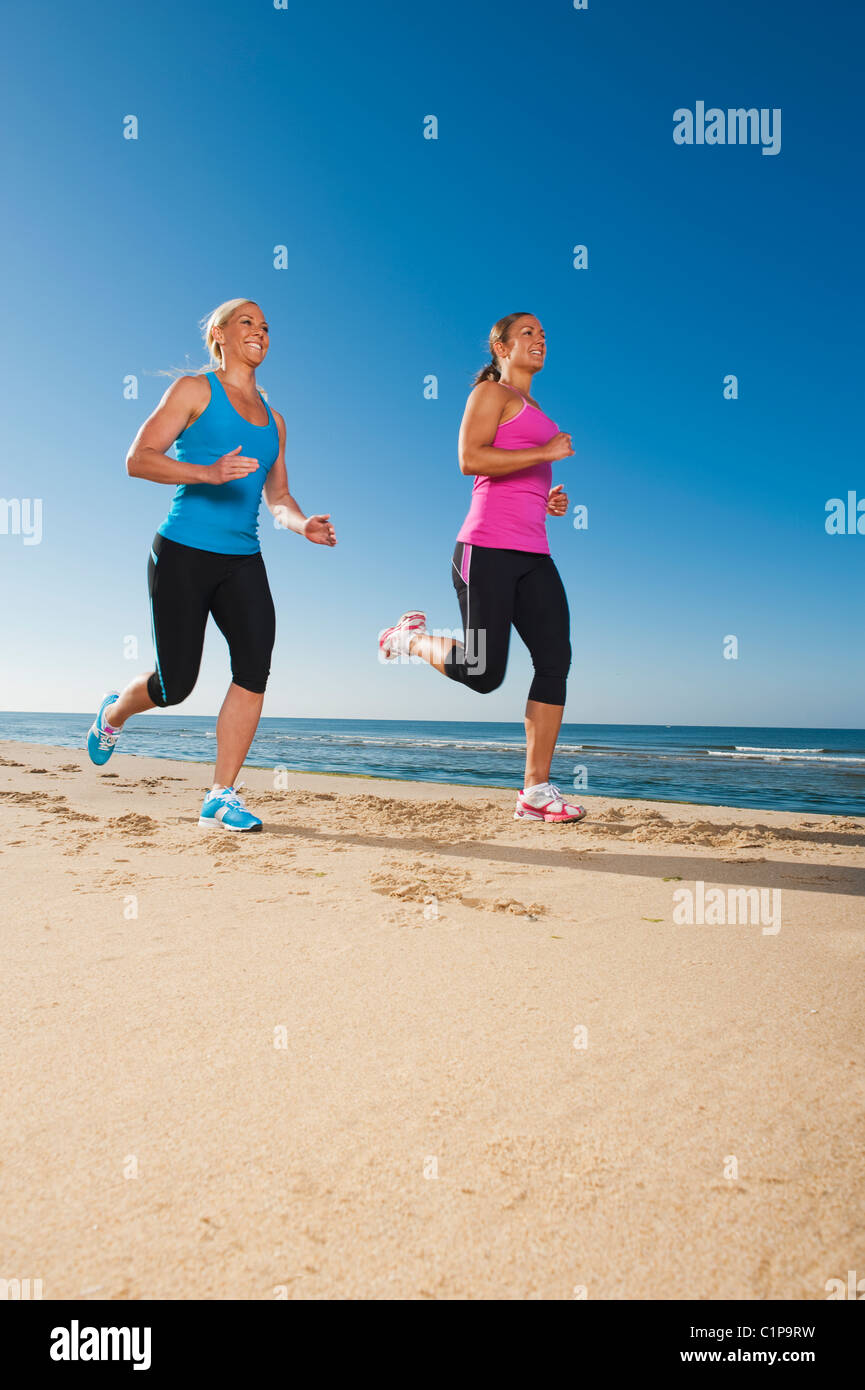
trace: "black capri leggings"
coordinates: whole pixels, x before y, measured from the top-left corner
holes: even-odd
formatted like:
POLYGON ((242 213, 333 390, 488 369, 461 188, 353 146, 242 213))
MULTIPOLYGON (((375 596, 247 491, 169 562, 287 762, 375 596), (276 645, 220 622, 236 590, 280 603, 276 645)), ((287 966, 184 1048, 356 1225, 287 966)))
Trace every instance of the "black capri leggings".
POLYGON ((233 683, 255 693, 265 692, 275 636, 275 613, 262 555, 221 554, 186 546, 156 534, 147 568, 156 666, 147 683, 148 694, 155 704, 162 707, 181 703, 190 694, 198 676, 208 615, 212 614, 229 645, 233 683))
POLYGON ((457 542, 452 559, 452 577, 459 601, 465 635, 465 647, 456 643, 445 662, 445 675, 480 693, 488 693, 501 685, 505 673, 512 624, 530 652, 535 672, 528 698, 541 703, 556 705, 565 704, 566 681, 571 662, 569 609, 564 587, 551 555, 487 547, 457 542))

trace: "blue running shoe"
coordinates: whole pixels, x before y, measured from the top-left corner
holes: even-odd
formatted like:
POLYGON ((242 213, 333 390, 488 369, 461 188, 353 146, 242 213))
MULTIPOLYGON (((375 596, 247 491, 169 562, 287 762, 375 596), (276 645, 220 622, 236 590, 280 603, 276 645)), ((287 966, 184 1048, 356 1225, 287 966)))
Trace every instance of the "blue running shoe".
MULTIPOLYGON (((228 787, 216 792, 207 792, 202 805, 198 825, 204 828, 221 828, 233 831, 254 831, 262 829, 262 822, 247 809, 236 788, 228 787)), ((243 783, 237 783, 239 788, 243 783)))
POLYGON ((106 709, 119 698, 119 692, 111 692, 104 697, 95 720, 88 733, 87 740, 87 750, 93 763, 100 766, 106 763, 112 754, 120 734, 121 730, 111 731, 111 726, 107 729, 106 709))

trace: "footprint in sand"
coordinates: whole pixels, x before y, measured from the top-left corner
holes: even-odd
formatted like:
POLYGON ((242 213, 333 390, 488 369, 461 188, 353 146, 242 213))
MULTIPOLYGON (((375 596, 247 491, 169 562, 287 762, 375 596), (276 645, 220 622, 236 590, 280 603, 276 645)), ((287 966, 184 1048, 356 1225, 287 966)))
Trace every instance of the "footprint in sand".
POLYGON ((546 910, 542 904, 532 903, 527 905, 516 899, 502 896, 492 899, 469 896, 465 890, 474 886, 472 875, 438 869, 428 870, 426 876, 404 871, 400 873, 374 873, 370 875, 370 885, 373 891, 406 902, 428 903, 432 898, 443 901, 454 900, 466 906, 494 912, 502 912, 530 917, 538 917, 546 910))
POLYGON ((149 816, 132 812, 109 819, 106 828, 125 834, 151 834, 159 828, 157 822, 149 816))

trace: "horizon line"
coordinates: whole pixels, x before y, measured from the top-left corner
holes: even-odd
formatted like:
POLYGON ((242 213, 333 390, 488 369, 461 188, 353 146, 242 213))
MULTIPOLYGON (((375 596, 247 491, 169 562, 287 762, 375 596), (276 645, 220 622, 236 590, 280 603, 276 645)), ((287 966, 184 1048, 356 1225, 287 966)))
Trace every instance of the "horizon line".
MULTIPOLYGON (((716 724, 698 723, 689 724, 654 722, 650 723, 628 722, 606 722, 563 720, 563 726, 614 728, 688 729, 694 728, 731 729, 822 730, 828 732, 865 733, 865 729, 857 726, 835 725, 716 724)), ((442 724, 512 724, 523 728, 523 719, 417 719, 390 717, 358 716, 282 715, 262 715, 259 724, 269 720, 289 720, 331 722, 346 722, 442 724)), ((69 716, 91 717, 93 712, 91 708, 86 710, 0 710, 0 717, 15 715, 44 715, 55 718, 69 716)), ((215 720, 219 713, 175 715, 157 707, 141 714, 156 714, 160 717, 215 720)), ((132 717, 140 718, 140 714, 132 717)))

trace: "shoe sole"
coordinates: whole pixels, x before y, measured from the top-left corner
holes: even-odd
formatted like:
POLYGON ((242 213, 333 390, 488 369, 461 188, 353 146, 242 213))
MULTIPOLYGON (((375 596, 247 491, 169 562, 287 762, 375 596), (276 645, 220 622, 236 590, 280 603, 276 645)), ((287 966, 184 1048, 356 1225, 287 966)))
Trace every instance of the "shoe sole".
MULTIPOLYGON (((387 630, 390 633, 395 633, 409 617, 416 617, 422 620, 420 624, 409 628, 410 633, 425 632, 426 615, 419 610, 409 610, 401 616, 397 623, 387 630)), ((384 639, 379 641, 379 648, 386 661, 396 660, 401 654, 399 651, 391 650, 384 639)))
POLYGON ((545 824, 574 824, 579 823, 586 818, 587 814, 585 811, 582 815, 560 819, 548 818, 540 814, 534 814, 530 811, 526 810, 519 810, 514 812, 514 820, 528 819, 534 821, 539 821, 545 824))
POLYGON ((252 833, 263 830, 262 824, 246 827, 242 827, 227 825, 224 821, 220 821, 213 817, 200 817, 198 821, 198 828, 203 829, 216 829, 230 831, 236 833, 252 833))

